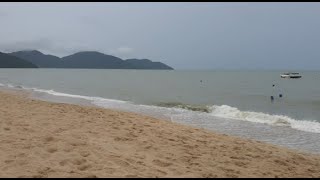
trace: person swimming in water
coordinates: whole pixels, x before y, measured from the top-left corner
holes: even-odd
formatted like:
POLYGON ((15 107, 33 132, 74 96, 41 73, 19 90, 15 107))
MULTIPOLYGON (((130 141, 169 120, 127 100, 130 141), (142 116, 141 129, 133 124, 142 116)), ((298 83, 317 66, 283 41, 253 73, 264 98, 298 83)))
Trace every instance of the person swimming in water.
MULTIPOLYGON (((279 88, 277 89, 275 88, 275 84, 272 84, 273 89, 273 93, 271 94, 280 94, 278 95, 280 99, 281 98, 283 97, 283 95, 284 94, 280 93, 280 89, 279 88)), ((275 96, 273 95, 269 98, 271 98, 271 101, 273 101, 275 96)))

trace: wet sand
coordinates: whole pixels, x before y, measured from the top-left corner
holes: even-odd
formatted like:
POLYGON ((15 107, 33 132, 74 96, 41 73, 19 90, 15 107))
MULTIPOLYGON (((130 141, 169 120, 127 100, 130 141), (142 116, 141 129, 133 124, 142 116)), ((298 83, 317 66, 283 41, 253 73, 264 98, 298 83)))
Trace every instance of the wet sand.
POLYGON ((122 112, 94 107, 48 102, 29 98, 26 93, 0 90, 0 101, 0 177, 320 177, 320 156, 300 152, 264 143, 216 133, 206 130, 192 127, 133 113, 122 112))

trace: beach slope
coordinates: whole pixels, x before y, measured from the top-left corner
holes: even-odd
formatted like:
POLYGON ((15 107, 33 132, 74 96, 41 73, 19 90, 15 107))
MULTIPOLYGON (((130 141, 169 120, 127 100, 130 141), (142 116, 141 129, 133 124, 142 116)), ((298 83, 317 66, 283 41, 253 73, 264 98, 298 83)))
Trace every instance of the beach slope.
POLYGON ((31 99, 24 94, 15 92, 0 91, 0 177, 320 177, 320 156, 302 153, 263 143, 215 133, 210 131, 157 119, 142 115, 99 108, 59 103, 54 103, 31 99))

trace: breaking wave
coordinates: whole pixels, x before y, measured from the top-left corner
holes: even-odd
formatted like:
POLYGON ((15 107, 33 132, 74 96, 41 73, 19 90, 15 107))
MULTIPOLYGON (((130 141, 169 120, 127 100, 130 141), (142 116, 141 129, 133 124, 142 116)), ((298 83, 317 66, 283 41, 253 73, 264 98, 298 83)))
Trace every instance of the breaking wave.
MULTIPOLYGON (((189 115, 187 116, 192 116, 194 114, 198 115, 202 113, 206 115, 237 120, 248 121, 256 123, 262 123, 274 126, 286 126, 295 129, 303 131, 316 133, 320 133, 320 123, 313 120, 298 120, 282 115, 274 115, 261 112, 242 111, 237 108, 226 105, 214 105, 210 106, 206 105, 197 105, 187 104, 176 102, 172 102, 158 103, 154 105, 139 105, 129 101, 125 101, 112 99, 108 99, 100 97, 78 95, 59 92, 53 90, 49 90, 34 88, 30 88, 19 85, 6 84, 6 85, 0 83, 0 86, 29 90, 36 92, 46 93, 54 96, 58 96, 74 98, 78 98, 90 101, 91 103, 101 107, 108 108, 117 108, 129 110, 135 110, 143 108, 147 111, 151 109, 160 111, 170 116, 171 112, 178 113, 184 113, 189 115)), ((144 112, 143 110, 139 112, 144 112)))

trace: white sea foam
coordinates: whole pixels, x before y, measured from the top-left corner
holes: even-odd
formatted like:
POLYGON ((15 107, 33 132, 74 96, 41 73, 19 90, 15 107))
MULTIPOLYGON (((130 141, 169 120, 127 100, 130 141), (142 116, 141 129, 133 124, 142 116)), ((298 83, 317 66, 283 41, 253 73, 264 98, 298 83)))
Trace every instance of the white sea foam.
MULTIPOLYGON (((101 101, 121 103, 130 103, 126 101, 125 101, 110 99, 103 98, 99 97, 87 96, 71 94, 58 92, 53 90, 47 90, 35 88, 28 88, 36 92, 41 92, 56 96, 68 97, 73 98, 77 98, 92 101, 97 101, 97 102, 101 101)), ((25 87, 24 89, 26 89, 25 87)))
POLYGON ((7 84, 7 87, 11 88, 15 88, 15 86, 11 84, 7 84))
POLYGON ((227 118, 241 120, 253 122, 279 126, 288 126, 294 129, 310 132, 316 133, 320 133, 320 123, 313 120, 296 120, 284 115, 273 115, 260 112, 241 111, 237 108, 226 105, 217 106, 215 105, 211 107, 211 113, 209 113, 213 116, 227 118))

